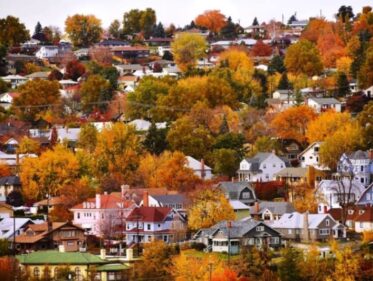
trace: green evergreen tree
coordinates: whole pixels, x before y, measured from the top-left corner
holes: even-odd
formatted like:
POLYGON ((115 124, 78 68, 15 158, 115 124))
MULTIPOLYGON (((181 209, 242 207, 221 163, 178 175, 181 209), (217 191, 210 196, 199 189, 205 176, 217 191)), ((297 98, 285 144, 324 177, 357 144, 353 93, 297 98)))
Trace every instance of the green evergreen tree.
POLYGON ((281 56, 277 55, 271 59, 271 60, 268 66, 268 73, 270 74, 274 74, 275 72, 282 73, 286 71, 286 67, 285 67, 283 58, 281 56))
POLYGON ((143 143, 144 146, 148 151, 157 155, 161 154, 163 151, 167 149, 168 145, 168 143, 166 139, 168 129, 158 129, 155 123, 153 121, 146 135, 146 137, 143 143))
POLYGON ((41 22, 37 22, 36 27, 35 25, 34 35, 41 33, 42 33, 42 31, 43 29, 41 24, 39 23, 41 22))
POLYGON ((237 31, 236 26, 232 21, 231 17, 228 17, 226 25, 221 29, 220 33, 223 38, 228 39, 233 39, 237 37, 237 31))
POLYGON ((252 26, 258 26, 259 24, 258 19, 257 21, 257 17, 255 17, 253 21, 252 26))
POLYGON ((340 73, 338 73, 337 84, 337 96, 340 97, 346 97, 350 92, 350 88, 348 79, 346 74, 342 72, 340 73))
POLYGON ((162 23, 160 22, 159 21, 158 25, 154 25, 152 33, 152 36, 156 38, 164 38, 165 36, 165 31, 162 23))
POLYGON ((281 90, 288 90, 292 88, 292 86, 288 79, 287 74, 286 72, 283 72, 280 79, 278 86, 278 89, 281 90))
POLYGON ((303 261, 303 257, 301 252, 298 250, 290 247, 286 247, 282 252, 282 260, 278 266, 278 272, 280 277, 282 281, 288 281, 301 280, 301 270, 299 265, 303 261))

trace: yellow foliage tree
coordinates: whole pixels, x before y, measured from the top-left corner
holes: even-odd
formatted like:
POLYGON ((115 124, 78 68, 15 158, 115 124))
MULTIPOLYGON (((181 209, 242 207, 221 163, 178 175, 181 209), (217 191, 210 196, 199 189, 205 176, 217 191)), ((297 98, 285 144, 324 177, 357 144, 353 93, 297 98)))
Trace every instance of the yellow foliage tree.
POLYGON ((17 153, 21 154, 34 153, 38 153, 40 148, 40 146, 39 142, 36 141, 26 136, 22 138, 17 149, 17 153))
POLYGON ((347 112, 341 113, 332 110, 321 113, 316 119, 309 122, 307 129, 306 136, 309 143, 312 143, 316 141, 324 141, 326 137, 340 129, 344 127, 347 122, 348 124, 351 120, 350 114, 347 112))
POLYGON ((202 228, 207 228, 212 226, 221 221, 225 220, 229 221, 235 219, 235 214, 233 210, 225 196, 219 190, 211 189, 205 189, 198 192, 194 198, 193 203, 188 211, 188 218, 189 216, 188 224, 191 229, 196 230, 202 228))
POLYGON ((353 60, 348 56, 344 56, 339 58, 338 58, 336 62, 336 65, 338 72, 346 73, 344 74, 349 75, 350 71, 350 68, 353 60))
POLYGON ((244 69, 250 71, 252 75, 254 70, 254 66, 252 61, 251 59, 246 52, 237 48, 231 48, 219 54, 219 61, 220 65, 225 66, 229 68, 234 71, 239 71, 237 70, 244 69))
POLYGON ((80 47, 83 46, 87 47, 99 41, 104 30, 101 27, 101 20, 97 18, 93 15, 88 15, 76 14, 72 16, 69 16, 65 21, 65 30, 73 44, 80 47))
POLYGON ((198 34, 188 33, 178 33, 175 39, 171 45, 171 49, 174 56, 174 59, 176 63, 182 71, 186 71, 192 68, 196 65, 197 60, 206 56, 207 44, 206 40, 202 36, 198 34))
POLYGON ((69 150, 61 145, 56 145, 53 150, 48 150, 40 155, 38 158, 27 158, 22 161, 20 176, 23 186, 23 193, 27 199, 38 200, 42 199, 48 194, 52 196, 59 195, 62 188, 67 185, 75 181, 79 176, 79 164, 74 154, 69 150))

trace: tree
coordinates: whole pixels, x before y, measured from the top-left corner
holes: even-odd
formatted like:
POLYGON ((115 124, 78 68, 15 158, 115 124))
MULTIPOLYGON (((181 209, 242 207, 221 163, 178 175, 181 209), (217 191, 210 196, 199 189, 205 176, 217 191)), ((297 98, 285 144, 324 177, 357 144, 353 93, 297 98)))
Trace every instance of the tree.
POLYGON ((59 195, 62 188, 75 180, 79 177, 79 164, 74 154, 69 150, 61 145, 56 145, 53 150, 48 150, 41 154, 39 158, 27 158, 22 161, 21 166, 20 178, 25 189, 23 191, 24 195, 27 199, 40 200, 44 198, 48 194, 51 196, 59 195))
POLYGON ((6 198, 6 203, 14 207, 18 207, 23 206, 24 202, 22 193, 20 191, 14 190, 10 192, 6 198))
POLYGON ((8 16, 5 18, 1 18, 0 21, 0 44, 5 45, 3 46, 10 47, 17 46, 30 38, 29 31, 28 31, 23 23, 20 23, 18 18, 12 16, 8 16))
POLYGON ((321 60, 320 55, 316 47, 310 42, 306 40, 301 40, 296 43, 292 45, 288 48, 286 53, 284 62, 286 67, 289 72, 296 74, 305 74, 309 76, 316 75, 322 72, 323 66, 321 60))
POLYGON ((251 52, 252 56, 257 57, 264 57, 271 56, 272 54, 272 49, 269 45, 265 44, 262 40, 258 40, 254 46, 252 47, 251 52))
POLYGON ((346 97, 350 92, 350 87, 348 79, 346 74, 342 72, 340 73, 338 73, 337 82, 337 96, 340 97, 346 97))
POLYGON ((13 104, 17 114, 23 119, 31 121, 37 119, 38 115, 46 111, 48 108, 53 107, 55 108, 59 105, 60 101, 59 83, 57 81, 37 80, 30 80, 19 87, 18 92, 19 90, 20 95, 14 99, 14 103, 13 104))
POLYGON ((257 21, 257 17, 255 17, 253 21, 252 26, 258 26, 259 24, 258 19, 257 21))
POLYGON ((8 83, 7 83, 3 80, 0 78, 0 94, 5 93, 8 91, 9 87, 8 83))
POLYGON ((305 105, 289 108, 284 111, 277 114, 271 123, 271 127, 275 130, 276 134, 279 138, 286 139, 292 139, 304 144, 306 143, 306 130, 308 123, 316 118, 316 114, 313 109, 305 105))
POLYGON ((213 271, 211 280, 214 281, 227 281, 225 280, 234 281, 248 281, 248 279, 244 277, 239 277, 237 273, 231 269, 229 268, 217 268, 217 269, 213 271))
POLYGON ((93 44, 98 42, 101 38, 103 31, 101 27, 101 20, 92 15, 76 14, 68 17, 65 22, 65 30, 72 42, 74 46, 79 47, 87 47, 93 44))
POLYGON ((326 167, 328 167, 333 171, 335 171, 338 163, 343 153, 349 153, 363 146, 363 131, 360 125, 355 121, 351 121, 341 128, 329 134, 321 145, 319 154, 320 158, 320 163, 326 167), (347 138, 344 136, 350 136, 347 138))
POLYGON ((224 148, 219 148, 221 149, 217 149, 213 150, 212 156, 213 162, 214 163, 213 168, 214 174, 223 175, 227 176, 230 178, 235 176, 238 167, 241 159, 240 159, 238 154, 234 149, 224 148))
POLYGON ((158 25, 154 25, 152 33, 152 36, 156 38, 164 38, 166 36, 164 28, 162 23, 160 22, 159 21, 158 25))
POLYGON ((166 128, 160 128, 159 130, 154 122, 152 122, 147 133, 144 141, 143 142, 144 147, 151 153, 158 155, 168 148, 168 144, 166 138, 168 129, 166 128))
POLYGON ((302 32, 301 39, 305 39, 316 44, 319 38, 322 34, 330 33, 333 32, 332 24, 324 19, 325 18, 314 18, 309 21, 309 22, 304 31, 302 32))
POLYGON ((219 62, 221 66, 225 66, 229 68, 234 71, 238 71, 242 69, 252 73, 254 72, 254 66, 252 61, 245 51, 243 51, 236 48, 231 48, 219 54, 219 62))
POLYGON ((59 71, 57 69, 53 69, 48 76, 48 80, 58 80, 56 81, 62 80, 63 76, 63 74, 59 71))
POLYGON ((225 17, 219 10, 207 10, 202 14, 196 17, 195 22, 198 26, 204 27, 212 32, 212 33, 217 34, 225 25, 226 24, 225 17))
POLYGON ((169 144, 171 149, 176 150, 180 150, 185 154, 193 157, 197 159, 205 158, 205 156, 211 147, 213 143, 213 139, 210 133, 207 129, 200 125, 196 124, 192 121, 190 117, 184 115, 184 117, 177 119, 171 126, 169 131, 167 135, 167 140, 169 144))
POLYGON ((156 14, 154 10, 148 7, 146 10, 133 9, 128 12, 124 13, 123 20, 123 33, 127 35, 132 35, 135 33, 143 32, 146 39, 150 36, 153 27, 156 23, 156 14))
POLYGON ((91 153, 95 150, 97 142, 98 131, 97 130, 95 126, 89 123, 82 126, 79 134, 78 141, 78 146, 88 152, 91 153))
POLYGON ((4 177, 9 176, 12 174, 10 168, 6 163, 0 162, 0 177, 4 177))
POLYGON ((198 59, 202 58, 206 56, 207 44, 206 40, 200 35, 191 33, 180 33, 177 37, 171 44, 171 49, 176 63, 180 69, 184 72, 194 67, 198 59))
POLYGON ((153 9, 149 8, 147 8, 141 13, 140 23, 144 36, 146 39, 150 37, 151 35, 153 26, 156 24, 156 13, 153 9))
POLYGON ((351 6, 346 6, 342 5, 338 10, 337 17, 339 19, 344 23, 349 22, 354 16, 353 10, 351 6))
POLYGON ((86 72, 86 70, 83 64, 76 60, 75 60, 67 63, 64 76, 65 79, 71 79, 75 81, 80 77, 86 72))
POLYGON ((87 80, 82 83, 79 92, 81 97, 81 101, 83 108, 86 112, 90 112, 96 108, 105 109, 108 101, 112 100, 112 92, 110 89, 110 84, 108 80, 99 75, 94 74, 89 76, 87 80))
POLYGON ((336 62, 337 71, 344 74, 349 75, 352 62, 352 59, 348 56, 344 56, 337 59, 336 62))
POLYGON ((367 148, 369 148, 373 147, 373 124, 371 120, 372 120, 373 112, 373 103, 371 100, 369 103, 364 106, 363 111, 358 114, 357 119, 359 123, 363 130, 363 134, 364 142, 367 148))
POLYGON ((225 220, 229 221, 235 219, 235 214, 233 210, 225 196, 218 190, 209 188, 203 190, 197 191, 193 199, 193 203, 188 211, 188 225, 191 229, 196 230, 203 228, 209 228, 217 223, 225 220))
POLYGON ((93 156, 95 160, 93 164, 94 166, 94 174, 101 180, 107 177, 111 177, 119 183, 122 184, 124 181, 129 182, 132 178, 134 173, 138 166, 140 151, 141 153, 140 141, 134 127, 126 125, 122 123, 116 123, 109 128, 104 128, 98 136, 97 139, 97 144, 93 156))
POLYGON ((280 90, 288 90, 292 89, 292 86, 288 79, 288 77, 286 72, 283 72, 281 76, 280 80, 277 87, 280 90))
POLYGON ((28 62, 30 63, 26 63, 24 67, 24 70, 26 74, 30 74, 36 72, 38 72, 42 70, 42 68, 34 63, 32 63, 28 62))
POLYGON ((220 31, 220 33, 223 38, 230 39, 235 39, 237 36, 237 30, 236 26, 232 21, 231 17, 228 17, 228 18, 225 25, 220 31))
POLYGON ((54 26, 45 26, 43 29, 42 34, 43 32, 46 42, 47 43, 54 44, 54 45, 58 44, 61 38, 61 32, 59 28, 54 26))
POLYGON ((24 136, 21 140, 17 149, 17 153, 22 154, 34 153, 38 153, 40 148, 40 143, 32 139, 27 136, 24 136))
POLYGON ((284 65, 284 62, 283 57, 279 56, 280 55, 275 55, 271 60, 268 66, 268 73, 273 74, 277 72, 278 73, 282 73, 286 71, 286 69, 284 65))
POLYGON ((358 71, 359 85, 361 87, 370 87, 373 83, 373 46, 370 46, 367 50, 366 52, 365 59, 362 65, 361 66, 359 73, 358 71))
POLYGON ((336 64, 337 59, 346 55, 346 50, 343 42, 339 36, 335 33, 333 32, 329 32, 323 34, 319 36, 317 43, 317 47, 320 53, 323 64, 326 67, 333 68, 337 65, 336 64))
POLYGON ((100 64, 107 66, 111 66, 112 62, 112 53, 108 47, 100 46, 93 46, 95 47, 90 47, 89 51, 88 55, 89 54, 90 59, 100 64))
POLYGON ((168 268, 172 261, 172 257, 176 254, 172 246, 166 244, 162 241, 153 241, 155 242, 145 243, 144 248, 142 260, 135 268, 135 273, 134 280, 144 280, 142 279, 151 280, 171 280, 170 272, 168 268))
POLYGON ((140 160, 139 167, 137 171, 144 187, 149 188, 166 188, 169 190, 176 190, 179 192, 187 192, 193 190, 195 186, 199 181, 198 177, 194 173, 191 169, 187 167, 187 160, 184 154, 178 151, 173 152, 165 151, 159 156, 147 154, 140 160))
POLYGON ((292 24, 294 21, 298 21, 297 16, 296 18, 296 13, 294 14, 290 17, 288 21, 288 25, 292 24))
POLYGON ((332 133, 333 133, 343 128, 346 124, 351 122, 351 118, 349 113, 345 112, 343 113, 339 113, 331 110, 322 113, 316 118, 308 123, 306 136, 309 143, 317 142, 321 142, 332 133))
POLYGON ((115 20, 110 24, 109 28, 109 32, 110 36, 114 39, 120 39, 122 32, 121 28, 121 24, 120 24, 119 20, 115 20))
POLYGON ((34 35, 40 33, 42 33, 42 26, 39 21, 38 21, 35 27, 34 31, 34 35))
POLYGON ((301 271, 299 265, 300 264, 302 259, 303 259, 302 254, 300 251, 294 248, 290 247, 286 247, 282 252, 282 256, 283 258, 278 267, 278 270, 281 281, 286 281, 301 280, 301 271))

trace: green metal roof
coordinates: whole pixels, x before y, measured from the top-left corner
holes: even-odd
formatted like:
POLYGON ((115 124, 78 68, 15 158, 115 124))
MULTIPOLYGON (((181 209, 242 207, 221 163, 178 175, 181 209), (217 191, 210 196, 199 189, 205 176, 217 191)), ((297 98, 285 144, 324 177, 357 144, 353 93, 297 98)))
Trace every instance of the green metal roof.
POLYGON ((43 264, 41 265, 50 264, 78 264, 82 265, 95 264, 105 264, 109 261, 103 260, 99 257, 89 253, 84 252, 61 252, 54 250, 49 250, 47 251, 41 251, 33 252, 28 254, 24 254, 16 256, 21 264, 43 264))
POLYGON ((120 271, 124 270, 129 269, 129 267, 128 265, 120 264, 105 264, 107 265, 103 265, 96 268, 97 271, 120 271))

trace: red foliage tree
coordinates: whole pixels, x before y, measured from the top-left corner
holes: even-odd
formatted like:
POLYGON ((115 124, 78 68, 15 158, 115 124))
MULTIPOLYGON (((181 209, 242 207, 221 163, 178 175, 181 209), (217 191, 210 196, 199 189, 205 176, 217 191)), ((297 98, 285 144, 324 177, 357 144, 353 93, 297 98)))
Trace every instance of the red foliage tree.
POLYGON ((258 40, 256 44, 252 47, 251 51, 251 55, 255 57, 257 56, 260 57, 270 56, 272 53, 272 49, 269 45, 265 44, 262 40, 258 40))
POLYGON ((67 63, 64 76, 65 79, 71 79, 75 81, 80 77, 86 72, 86 70, 83 64, 76 60, 75 60, 67 63))

